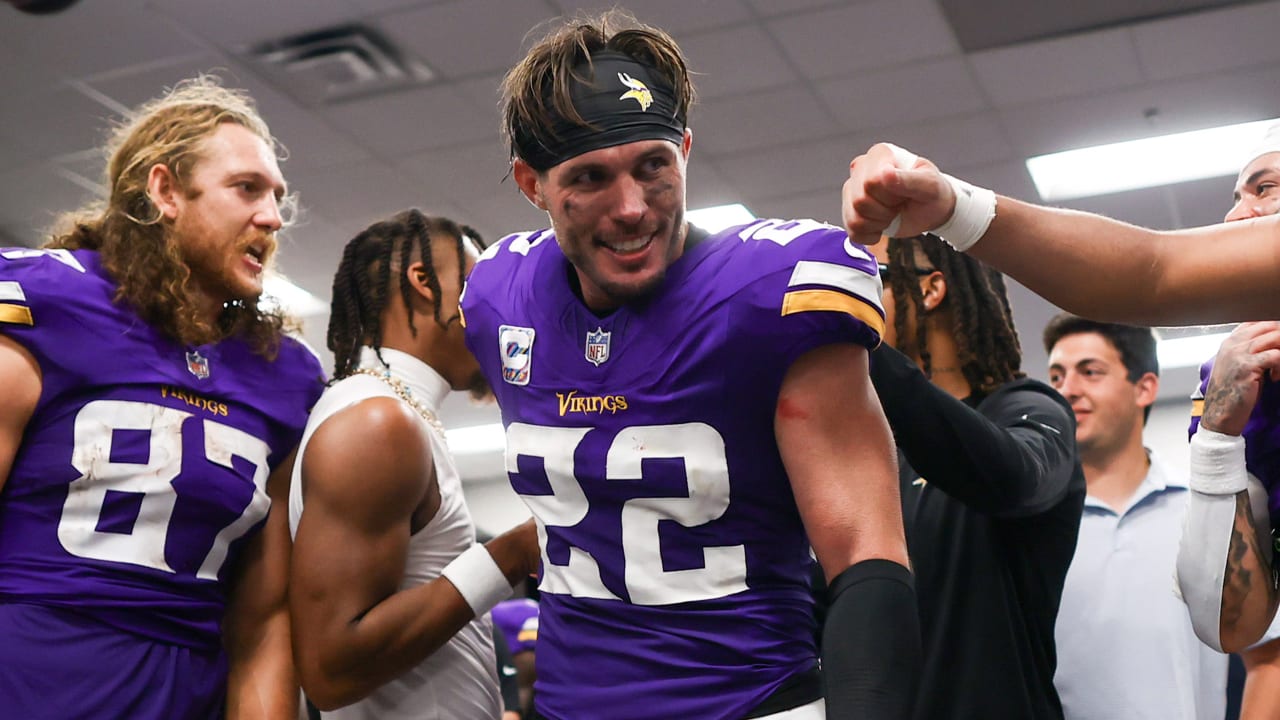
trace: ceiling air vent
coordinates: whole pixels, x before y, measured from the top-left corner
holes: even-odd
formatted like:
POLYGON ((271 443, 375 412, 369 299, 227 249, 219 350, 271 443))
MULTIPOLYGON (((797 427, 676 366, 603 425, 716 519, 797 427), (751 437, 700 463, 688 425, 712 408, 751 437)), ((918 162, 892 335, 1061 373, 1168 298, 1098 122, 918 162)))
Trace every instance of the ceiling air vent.
POLYGON ((249 50, 250 59, 285 91, 303 103, 312 106, 339 102, 380 93, 396 91, 430 82, 435 75, 424 63, 408 56, 373 29, 357 25, 349 25, 312 32, 257 45, 249 50))

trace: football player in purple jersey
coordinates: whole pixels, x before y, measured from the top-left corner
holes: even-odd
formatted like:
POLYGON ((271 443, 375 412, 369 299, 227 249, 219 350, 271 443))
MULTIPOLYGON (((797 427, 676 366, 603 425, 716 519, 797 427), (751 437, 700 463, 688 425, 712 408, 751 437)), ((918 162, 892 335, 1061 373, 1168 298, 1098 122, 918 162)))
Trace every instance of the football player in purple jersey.
POLYGON ((475 359, 464 345, 457 300, 478 254, 475 231, 413 209, 372 224, 348 243, 335 276, 327 345, 335 353, 335 382, 325 390, 307 422, 290 491, 289 520, 295 535, 290 594, 297 662, 306 695, 330 717, 345 720, 493 720, 501 711, 490 609, 537 567, 537 540, 531 521, 480 546, 438 415, 439 403, 453 390, 487 390, 475 359))
POLYGON ((0 718, 295 718, 298 699, 285 601, 289 546, 285 501, 292 460, 308 411, 322 389, 323 373, 314 353, 283 333, 284 316, 260 306, 264 275, 274 256, 286 192, 272 136, 247 96, 201 77, 142 107, 113 137, 107 171, 107 201, 72 216, 69 229, 42 248, 0 251, 0 415, 0 718))
POLYGON ((685 222, 685 177, 693 137, 685 122, 694 93, 682 51, 667 34, 616 12, 554 27, 503 80, 503 114, 515 181, 526 198, 549 215, 551 229, 508 236, 487 251, 470 276, 462 304, 468 341, 497 394, 507 433, 506 463, 513 487, 532 510, 542 542, 536 712, 546 718, 893 718, 909 716, 920 659, 918 621, 902 526, 892 440, 868 376, 868 349, 877 346, 884 324, 876 262, 863 248, 845 242, 845 231, 813 221, 763 220, 708 235, 685 222), (812 548, 832 588, 819 672, 813 603, 808 584, 812 548))
MULTIPOLYGON (((1243 493, 1238 497, 1196 493, 1201 523, 1215 522, 1203 513, 1217 513, 1219 525, 1205 525, 1208 538, 1185 544, 1180 555, 1186 575, 1184 593, 1199 594, 1203 610, 1196 627, 1205 642, 1225 650, 1238 648, 1249 674, 1242 700, 1242 712, 1268 718, 1280 711, 1280 684, 1273 679, 1280 664, 1280 643, 1267 631, 1269 642, 1251 645, 1275 618, 1275 609, 1280 600, 1275 581, 1274 536, 1280 517, 1280 385, 1272 380, 1280 362, 1280 325, 1272 321, 1241 323, 1223 343, 1215 358, 1203 365, 1192 414, 1193 478, 1210 479, 1229 461, 1238 472, 1241 438, 1243 442, 1244 468, 1255 504, 1250 514, 1243 493), (1226 554, 1213 566, 1217 573, 1207 578, 1196 574, 1204 565, 1195 561, 1205 552, 1226 554)), ((1223 221, 1230 223, 1280 214, 1280 124, 1273 129, 1238 175, 1233 191, 1233 205, 1223 221)))

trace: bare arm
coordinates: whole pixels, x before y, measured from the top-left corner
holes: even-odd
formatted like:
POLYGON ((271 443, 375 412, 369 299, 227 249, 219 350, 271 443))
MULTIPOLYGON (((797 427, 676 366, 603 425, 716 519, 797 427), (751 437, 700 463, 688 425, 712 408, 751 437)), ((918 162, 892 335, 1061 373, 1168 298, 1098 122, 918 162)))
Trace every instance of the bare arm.
MULTIPOLYGON (((1153 231, 1092 214, 1042 207, 999 196, 994 221, 970 253, 1000 269, 1059 306, 1090 318, 1152 325, 1203 324, 1274 316, 1280 297, 1280 216, 1174 232, 1153 231)), ((843 191, 844 221, 856 243, 874 244, 891 221, 900 213, 903 221, 897 235, 908 236, 935 229, 950 217, 955 207, 955 193, 933 164, 920 158, 909 168, 901 168, 890 147, 881 143, 854 160, 843 191)))
MULTIPOLYGON (((471 608, 451 582, 443 578, 401 592, 400 588, 413 525, 423 526, 440 505, 430 446, 421 421, 400 401, 379 398, 364 401, 327 419, 310 439, 302 462, 306 504, 296 533, 290 604, 295 625, 306 630, 294 635, 295 651, 306 695, 322 709, 337 708, 359 700, 436 651, 475 617, 471 608), (419 510, 426 499, 427 512, 419 510)), ((538 555, 536 533, 530 521, 492 541, 486 546, 501 570, 513 584, 535 569, 538 555)))
POLYGON ((1246 677, 1240 712, 1240 720, 1270 720, 1280 716, 1280 640, 1274 640, 1241 652, 1246 672, 1246 677))
POLYGON ((11 471, 13 462, 17 454, 28 422, 37 404, 42 388, 41 374, 37 362, 20 344, 0 333, 0 380, 6 389, 0 395, 0 491, 4 487, 11 471))
POLYGON ((243 556, 232 587, 224 627, 224 643, 227 649, 229 664, 227 718, 231 720, 295 720, 298 712, 298 683, 292 659, 286 596, 290 551, 290 542, 287 518, 288 487, 294 459, 293 453, 271 473, 267 483, 267 491, 272 503, 264 528, 250 543, 243 556))
POLYGON ((852 345, 829 345, 810 351, 794 363, 783 382, 774 423, 779 447, 809 539, 828 583, 843 570, 861 561, 876 558, 909 566, 902 520, 895 453, 892 436, 868 376, 868 351, 852 345))
MULTIPOLYGON (((1236 494, 1235 523, 1231 537, 1223 586, 1221 632, 1224 650, 1234 651, 1251 644, 1261 637, 1274 616, 1280 596, 1272 580, 1271 548, 1261 540, 1270 537, 1270 527, 1260 527, 1251 509, 1248 492, 1236 494)), ((1241 435, 1256 404, 1261 386, 1267 375, 1280 367, 1280 322, 1245 323, 1234 330, 1219 349, 1205 396, 1200 428, 1235 436, 1241 435)))
POLYGON ((915 699, 916 685, 923 664, 913 579, 910 574, 902 522, 895 456, 890 431, 868 377, 868 352, 854 345, 829 345, 809 351, 793 364, 784 379, 775 414, 775 434, 805 528, 829 585, 829 607, 823 627, 822 658, 828 718, 908 718, 915 699))

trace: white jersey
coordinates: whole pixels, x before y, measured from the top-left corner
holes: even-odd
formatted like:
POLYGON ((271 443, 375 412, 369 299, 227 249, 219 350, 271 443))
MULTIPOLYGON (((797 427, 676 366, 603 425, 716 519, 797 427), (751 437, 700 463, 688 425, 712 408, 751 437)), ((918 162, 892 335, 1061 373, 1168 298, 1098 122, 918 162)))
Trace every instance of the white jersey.
MULTIPOLYGON (((322 715, 326 718, 345 720, 491 720, 502 715, 491 621, 488 614, 471 622, 427 659, 355 704, 322 715)), ((441 501, 440 508, 430 522, 410 538, 401 590, 436 580, 445 566, 475 542, 475 529, 463 496, 460 478, 442 435, 433 427, 429 431, 441 501)), ((359 401, 376 396, 397 397, 393 389, 380 378, 357 373, 327 388, 314 408, 306 426, 294 467, 289 500, 290 532, 295 535, 304 506, 300 479, 303 454, 313 432, 327 417, 359 401)), ((439 374, 411 355, 383 348, 380 353, 390 366, 392 376, 408 387, 417 403, 434 410, 451 388, 439 374)), ((364 349, 359 367, 382 371, 383 367, 369 348, 364 349)), ((307 632, 305 628, 294 628, 295 633, 307 632)))

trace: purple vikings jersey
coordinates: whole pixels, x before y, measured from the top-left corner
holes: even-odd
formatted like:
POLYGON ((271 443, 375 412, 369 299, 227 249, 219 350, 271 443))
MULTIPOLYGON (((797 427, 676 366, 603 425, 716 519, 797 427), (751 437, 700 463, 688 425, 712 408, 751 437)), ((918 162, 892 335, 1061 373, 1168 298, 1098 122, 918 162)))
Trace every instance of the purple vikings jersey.
MULTIPOLYGON (((227 581, 247 540, 260 528, 271 504, 264 487, 269 474, 297 444, 309 410, 322 389, 322 370, 314 354, 290 338, 283 341, 276 361, 262 359, 238 338, 200 347, 184 347, 143 323, 128 307, 111 302, 115 286, 92 251, 0 250, 0 331, 25 347, 39 363, 43 389, 0 498, 0 601, 68 609, 112 628, 163 643, 207 650, 221 648, 220 629, 227 598, 227 581)), ((42 652, 77 653, 76 647, 47 647, 42 652)))
POLYGON ((487 251, 469 279, 462 303, 468 342, 497 394, 507 434, 506 466, 513 485, 536 517, 542 549, 537 698, 539 712, 554 720, 569 718, 740 718, 791 677, 812 669, 816 663, 809 546, 774 436, 775 405, 787 368, 806 351, 832 343, 878 344, 884 322, 876 264, 863 248, 847 241, 845 231, 811 221, 764 220, 720 232, 686 249, 653 295, 598 318, 583 305, 568 283, 571 269, 550 230, 508 236, 487 251))
MULTIPOLYGON (((1257 402, 1242 432, 1245 443, 1246 467, 1251 474, 1258 478, 1268 493, 1268 507, 1272 520, 1273 529, 1280 529, 1280 443, 1280 383, 1264 380, 1257 402)), ((1207 388, 1214 360, 1210 359, 1200 367, 1200 384, 1192 397, 1193 401, 1189 435, 1194 435, 1198 428, 1204 408, 1204 395, 1207 388)))

